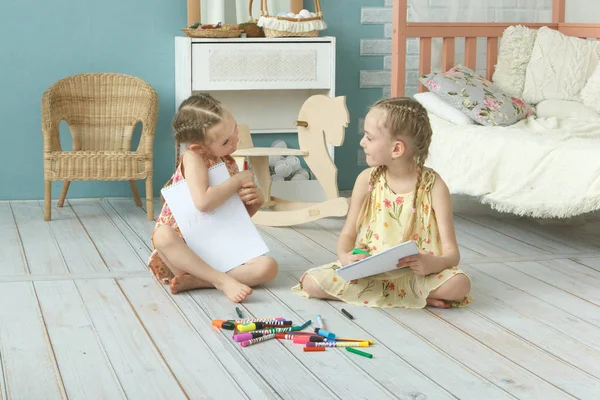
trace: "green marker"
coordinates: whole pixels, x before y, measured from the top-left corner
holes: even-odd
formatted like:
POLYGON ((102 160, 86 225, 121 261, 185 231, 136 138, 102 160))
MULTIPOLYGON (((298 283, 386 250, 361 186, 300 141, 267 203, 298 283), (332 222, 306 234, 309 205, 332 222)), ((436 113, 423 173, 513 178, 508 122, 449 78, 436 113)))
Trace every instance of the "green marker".
POLYGON ((313 321, 309 320, 300 326, 293 326, 291 329, 291 331, 301 331, 310 325, 312 322, 313 321))
POLYGON ((366 250, 355 248, 354 248, 352 252, 352 254, 359 254, 370 255, 370 253, 366 250))
POLYGON ((235 309, 239 318, 243 318, 243 315, 241 311, 237 306, 235 309))
POLYGON ((353 353, 369 358, 373 358, 373 355, 369 353, 364 352, 351 347, 346 347, 346 350, 353 353))

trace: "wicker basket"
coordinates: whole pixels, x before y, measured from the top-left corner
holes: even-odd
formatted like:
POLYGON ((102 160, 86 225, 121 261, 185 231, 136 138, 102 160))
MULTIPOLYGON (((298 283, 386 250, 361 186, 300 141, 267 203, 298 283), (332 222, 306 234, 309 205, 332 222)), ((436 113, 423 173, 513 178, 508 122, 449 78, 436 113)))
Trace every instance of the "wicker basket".
POLYGON ((319 30, 327 28, 323 20, 320 0, 314 0, 315 10, 316 17, 304 18, 294 18, 279 16, 274 16, 269 14, 268 5, 268 0, 261 0, 261 17, 259 21, 259 26, 262 26, 266 37, 314 37, 318 36, 319 30), (278 21, 282 22, 280 26, 287 26, 287 28, 274 29, 264 26, 265 24, 270 25, 274 21, 278 21), (308 22, 315 22, 316 20, 320 24, 310 24, 313 25, 318 25, 318 28, 312 29, 304 29, 308 22))
POLYGON ((249 10, 248 8, 249 16, 249 21, 241 24, 239 26, 246 34, 247 37, 265 37, 265 34, 263 28, 257 25, 258 20, 254 19, 252 10, 253 6, 253 0, 249 0, 249 10))
POLYGON ((183 28, 182 30, 188 37, 197 38, 233 38, 240 37, 243 31, 238 26, 234 24, 224 25, 220 28, 212 29, 205 29, 183 28), (225 28, 231 28, 229 29, 223 29, 225 28))

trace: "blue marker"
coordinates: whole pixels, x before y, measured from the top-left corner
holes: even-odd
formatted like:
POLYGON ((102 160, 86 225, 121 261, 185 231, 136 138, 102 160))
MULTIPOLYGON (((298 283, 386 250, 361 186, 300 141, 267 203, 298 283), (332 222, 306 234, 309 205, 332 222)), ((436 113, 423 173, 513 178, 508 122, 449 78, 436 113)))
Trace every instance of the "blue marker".
POLYGON ((323 329, 315 329, 316 333, 321 336, 325 337, 329 339, 335 339, 335 334, 331 332, 327 331, 323 329))
POLYGON ((316 316, 317 322, 319 326, 319 328, 324 329, 325 329, 325 327, 322 321, 320 314, 317 314, 316 316))

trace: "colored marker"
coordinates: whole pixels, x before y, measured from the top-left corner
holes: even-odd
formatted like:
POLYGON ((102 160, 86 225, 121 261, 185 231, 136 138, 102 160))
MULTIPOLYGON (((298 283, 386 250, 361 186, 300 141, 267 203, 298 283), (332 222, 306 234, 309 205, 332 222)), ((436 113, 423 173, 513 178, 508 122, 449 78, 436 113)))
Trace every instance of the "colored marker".
POLYGON ((309 342, 310 337, 303 335, 299 335, 301 336, 296 336, 292 339, 294 344, 305 344, 309 342))
POLYGON ((317 314, 316 319, 320 329, 325 329, 325 327, 322 321, 320 314, 317 314))
POLYGON ((313 335, 309 336, 309 341, 312 342, 329 342, 333 340, 320 336, 316 335, 313 335))
POLYGON ((281 327, 279 328, 271 328, 267 329, 269 332, 274 333, 285 333, 290 332, 292 328, 290 327, 281 327))
POLYGON ((232 320, 212 320, 212 325, 218 328, 222 328, 222 324, 226 322, 231 322, 229 323, 237 324, 253 322, 269 322, 274 321, 285 320, 284 318, 280 317, 276 318, 252 318, 248 319, 232 320))
POLYGON ((292 331, 300 331, 304 329, 309 326, 312 322, 313 321, 309 320, 300 326, 296 326, 292 327, 292 331))
POLYGON ((236 325, 235 324, 234 322, 230 321, 225 321, 221 324, 220 328, 223 329, 230 330, 234 330, 236 325))
POLYGON ((317 352, 323 351, 327 350, 323 347, 304 347, 303 350, 305 352, 317 352))
POLYGON ((315 333, 316 333, 320 336, 327 337, 325 338, 331 339, 335 339, 335 334, 331 332, 327 331, 323 329, 317 329, 319 328, 315 329, 315 333))
POLYGON ((353 353, 360 355, 367 358, 373 358, 373 355, 369 353, 364 352, 353 348, 351 347, 346 347, 346 350, 353 353))
POLYGON ((237 329, 241 332, 245 332, 252 331, 259 329, 270 328, 274 328, 288 326, 291 330, 292 321, 270 321, 268 322, 253 322, 245 324, 241 324, 237 325, 237 329))
POLYGON ((261 337, 267 334, 270 334, 270 332, 264 333, 253 332, 249 332, 245 333, 233 334, 233 340, 237 342, 240 342, 249 340, 261 337))
POLYGON ((342 341, 361 342, 367 342, 371 345, 374 344, 374 340, 363 339, 345 338, 336 338, 337 341, 342 341))
POLYGON ((243 315, 241 311, 237 306, 235 309, 237 314, 239 318, 243 318, 243 315))
POLYGON ((276 333, 276 339, 293 340, 293 338, 297 335, 294 335, 286 333, 276 333))
POLYGON ((311 347, 368 347, 370 343, 366 342, 339 342, 333 341, 331 342, 308 342, 307 341, 306 346, 311 347))
POLYGON ((285 332, 283 333, 276 333, 276 338, 278 339, 293 340, 295 336, 296 337, 309 337, 314 334, 311 332, 285 332))
POLYGON ((354 248, 352 252, 352 254, 359 254, 370 255, 370 254, 367 250, 356 248, 354 248))
POLYGON ((267 335, 257 338, 241 342, 240 345, 243 347, 251 346, 251 345, 275 338, 275 334, 269 334, 271 335, 267 335))
POLYGON ((341 311, 345 316, 352 320, 353 319, 355 318, 348 312, 346 310, 342 308, 341 311))
POLYGON ((277 333, 284 333, 288 332, 290 328, 271 328, 269 329, 257 330, 249 332, 239 332, 235 334, 249 333, 256 334, 261 334, 265 335, 277 333))

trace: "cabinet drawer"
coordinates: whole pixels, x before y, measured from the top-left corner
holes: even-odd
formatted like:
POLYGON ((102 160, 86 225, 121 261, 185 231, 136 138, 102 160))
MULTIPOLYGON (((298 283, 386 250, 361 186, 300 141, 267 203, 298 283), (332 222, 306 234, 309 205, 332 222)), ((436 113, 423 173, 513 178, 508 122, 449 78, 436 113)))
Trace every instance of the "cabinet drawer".
POLYGON ((241 43, 192 43, 192 90, 249 90, 272 89, 327 89, 331 87, 331 68, 333 64, 331 47, 332 43, 317 42, 313 43, 241 43))

